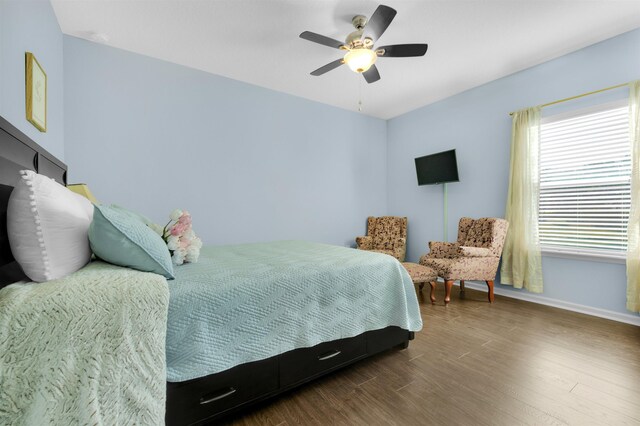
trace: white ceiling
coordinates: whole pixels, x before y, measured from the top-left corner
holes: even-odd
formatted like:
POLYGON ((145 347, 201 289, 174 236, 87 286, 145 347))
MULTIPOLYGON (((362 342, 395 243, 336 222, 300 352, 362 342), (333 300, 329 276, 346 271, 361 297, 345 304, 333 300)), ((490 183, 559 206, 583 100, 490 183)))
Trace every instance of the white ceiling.
POLYGON ((354 14, 372 15, 379 2, 367 0, 119 0, 51 0, 64 33, 242 81, 350 110, 357 110, 360 95, 363 103, 362 113, 386 119, 633 29, 640 27, 640 0, 454 0, 432 1, 383 0, 398 11, 396 18, 380 40, 380 44, 429 43, 427 55, 420 58, 382 58, 376 63, 383 79, 370 85, 344 66, 319 77, 309 76, 311 71, 340 57, 341 51, 299 39, 298 35, 306 29, 340 40, 353 30, 350 21, 354 14))

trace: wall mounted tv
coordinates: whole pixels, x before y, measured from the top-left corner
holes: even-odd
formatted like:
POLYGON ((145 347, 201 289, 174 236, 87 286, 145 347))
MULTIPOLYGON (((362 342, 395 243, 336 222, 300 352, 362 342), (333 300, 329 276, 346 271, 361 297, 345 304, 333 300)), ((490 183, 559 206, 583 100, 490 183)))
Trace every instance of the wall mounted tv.
POLYGON ((459 181, 455 149, 451 150, 445 151, 421 157, 415 158, 416 172, 417 173, 418 185, 423 185, 436 184, 459 181))

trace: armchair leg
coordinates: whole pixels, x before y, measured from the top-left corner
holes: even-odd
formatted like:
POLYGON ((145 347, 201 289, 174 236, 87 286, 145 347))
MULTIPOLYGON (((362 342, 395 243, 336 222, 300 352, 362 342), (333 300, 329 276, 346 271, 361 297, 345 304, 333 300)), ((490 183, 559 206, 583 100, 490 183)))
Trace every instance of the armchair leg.
POLYGON ((466 298, 465 297, 465 282, 464 280, 460 280, 460 290, 459 297, 462 299, 466 298))
POLYGON ((435 304, 436 300, 435 294, 436 288, 436 283, 437 282, 434 281, 430 282, 431 291, 430 292, 430 299, 432 304, 435 304))
POLYGON ((488 288, 488 299, 490 303, 493 303, 494 301, 494 282, 493 280, 489 280, 487 281, 486 281, 488 288))
POLYGON ((445 297, 444 301, 446 306, 449 302, 450 304, 451 295, 451 291, 453 284, 453 280, 445 280, 445 297))

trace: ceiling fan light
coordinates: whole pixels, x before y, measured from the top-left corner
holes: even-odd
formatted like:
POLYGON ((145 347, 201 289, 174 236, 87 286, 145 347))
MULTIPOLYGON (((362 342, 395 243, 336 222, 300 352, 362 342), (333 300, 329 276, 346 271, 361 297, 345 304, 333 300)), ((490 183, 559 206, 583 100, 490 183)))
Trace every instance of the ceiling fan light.
POLYGON ((375 62, 377 58, 376 53, 370 49, 364 48, 357 48, 349 51, 344 57, 344 61, 349 67, 353 71, 358 73, 362 73, 367 71, 375 62))

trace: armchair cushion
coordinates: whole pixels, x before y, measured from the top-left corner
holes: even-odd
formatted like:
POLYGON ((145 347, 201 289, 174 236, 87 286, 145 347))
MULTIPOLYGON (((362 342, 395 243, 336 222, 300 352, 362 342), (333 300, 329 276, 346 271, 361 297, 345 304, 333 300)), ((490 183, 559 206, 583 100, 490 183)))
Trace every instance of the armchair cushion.
POLYGON ((453 259, 436 259, 423 256, 420 260, 421 265, 430 267, 435 270, 438 275, 446 280, 455 280, 459 279, 487 281, 495 279, 497 268, 499 261, 499 257, 461 257, 453 259))
MULTIPOLYGON (((376 219, 373 234, 373 244, 376 249, 392 249, 397 244, 404 244, 406 241, 406 219, 387 216, 388 217, 381 217, 376 219), (399 240, 401 238, 404 240, 399 240)), ((369 230, 368 234, 372 236, 372 230, 369 230)))
POLYGON ((489 257, 493 256, 493 252, 487 248, 477 247, 459 246, 459 252, 460 256, 467 257, 489 257))
POLYGON ((395 248, 402 247, 406 246, 406 238, 402 237, 397 237, 392 239, 392 246, 395 248))
POLYGON ((463 245, 469 247, 479 247, 488 248, 490 247, 494 237, 493 232, 494 219, 490 218, 482 218, 474 221, 467 233, 465 241, 463 245))
POLYGON ((406 250, 406 244, 405 246, 406 238, 397 238, 394 242, 393 247, 389 249, 385 249, 373 248, 368 250, 372 251, 387 254, 392 256, 401 261, 405 260, 406 250))
POLYGON ((401 262, 405 260, 406 252, 406 238, 404 237, 398 237, 395 242, 394 245, 394 257, 396 257, 401 262))
POLYGON ((481 247, 490 249, 493 256, 501 256, 504 242, 508 228, 508 222, 500 218, 482 218, 475 221, 469 230, 466 237, 465 242, 460 245, 474 247, 481 247))
POLYGON ((457 243, 440 242, 430 241, 429 246, 430 252, 425 256, 428 258, 456 258, 459 254, 459 244, 457 243))
POLYGON ((460 219, 458 227, 458 232, 457 243, 460 245, 465 245, 466 240, 469 232, 475 221, 474 219, 468 217, 464 217, 460 219))
POLYGON ((396 237, 389 236, 375 235, 373 238, 373 246, 377 249, 389 250, 393 249, 396 237))
POLYGON ((360 237, 356 237, 356 240, 357 248, 363 250, 371 250, 373 247, 373 237, 367 236, 358 236, 360 237))

